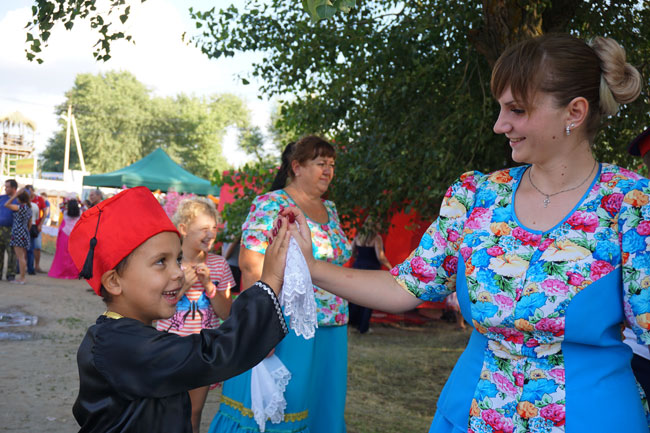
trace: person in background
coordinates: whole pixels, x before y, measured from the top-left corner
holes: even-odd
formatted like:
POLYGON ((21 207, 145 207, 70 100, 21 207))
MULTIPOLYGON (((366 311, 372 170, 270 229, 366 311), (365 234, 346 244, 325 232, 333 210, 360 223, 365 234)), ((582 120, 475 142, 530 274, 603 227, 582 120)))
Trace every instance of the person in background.
MULTIPOLYGON (((213 202, 205 197, 192 197, 181 200, 172 219, 182 238, 182 264, 185 276, 183 288, 177 297, 178 301, 175 314, 171 318, 158 320, 155 329, 184 336, 198 334, 204 329, 215 329, 229 316, 232 303, 230 292, 235 283, 229 267, 224 258, 211 252, 216 237, 219 214, 213 202)), ((199 433, 202 412, 209 389, 208 385, 189 390, 192 409, 192 424, 194 433, 199 433)))
POLYGON ((506 137, 514 161, 522 165, 485 174, 475 171, 464 173, 446 191, 439 214, 406 261, 387 272, 342 268, 312 257, 311 237, 305 217, 297 208, 286 208, 281 215, 294 212, 301 233, 296 239, 307 261, 314 284, 353 302, 390 312, 408 311, 426 300, 440 301, 455 290, 462 313, 475 329, 439 397, 430 433, 473 432, 531 432, 648 433, 648 406, 644 403, 631 368, 632 351, 621 340, 621 325, 627 321, 639 344, 650 345, 650 180, 629 170, 596 160, 592 150, 603 119, 620 113, 619 105, 633 102, 640 94, 643 82, 638 71, 626 61, 625 51, 614 39, 597 37, 588 42, 567 34, 548 34, 513 44, 501 54, 492 71, 491 90, 500 107, 493 131, 506 137))
POLYGON ((240 289, 241 271, 239 267, 239 255, 240 251, 241 235, 231 243, 224 242, 222 248, 223 256, 227 261, 234 279, 235 283, 234 287, 232 288, 232 292, 238 293, 240 289))
POLYGON ((630 143, 628 147, 628 151, 631 155, 636 156, 640 156, 643 160, 647 168, 650 170, 650 127, 646 129, 634 139, 630 143))
MULTIPOLYGON (((316 256, 341 267, 351 257, 351 246, 341 226, 334 203, 323 198, 334 176, 335 148, 321 137, 307 135, 284 152, 283 162, 277 177, 279 189, 256 197, 242 229, 242 245, 239 262, 242 272, 242 287, 246 288, 259 277, 265 262, 265 251, 269 248, 268 237, 274 220, 284 207, 297 206, 307 214, 307 223, 314 234, 313 247, 316 256)), ((347 385, 347 334, 348 308, 345 300, 314 286, 318 327, 313 338, 306 339, 292 330, 286 338, 275 350, 275 354, 292 374, 285 391, 286 406, 284 421, 277 424, 266 422, 267 431, 278 433, 342 433, 346 431, 344 416, 347 385)), ((260 428, 251 416, 251 370, 224 382, 219 410, 210 427, 210 433, 246 433, 259 432, 260 428)))
POLYGON ((40 196, 44 199, 47 210, 46 215, 44 219, 43 225, 47 226, 50 222, 51 218, 51 204, 48 198, 48 194, 46 192, 42 192, 41 191, 40 196))
POLYGON ((76 223, 79 219, 81 214, 79 203, 76 199, 70 199, 63 202, 61 206, 61 210, 63 217, 58 230, 55 255, 48 273, 48 277, 62 279, 77 279, 79 276, 79 272, 74 263, 68 249, 68 244, 69 236, 76 223))
POLYGON ((30 203, 30 195, 23 187, 15 192, 3 205, 14 212, 13 224, 12 225, 10 246, 13 246, 19 265, 19 277, 9 282, 20 284, 25 284, 26 258, 26 252, 30 244, 30 230, 32 223, 32 213, 30 203), (18 204, 12 204, 17 197, 18 204))
MULTIPOLYGON (((354 259, 353 268, 358 269, 366 269, 377 270, 381 269, 382 265, 387 269, 391 269, 392 267, 385 254, 383 240, 379 232, 379 225, 370 217, 368 217, 352 242, 352 255, 354 259)), ((356 327, 362 335, 370 331, 369 325, 372 314, 372 309, 357 305, 349 302, 350 324, 356 327)))
POLYGON ((453 313, 457 324, 457 329, 461 330, 465 330, 466 328, 465 322, 461 311, 456 292, 453 292, 446 297, 445 302, 447 309, 453 313))
POLYGON ((17 182, 13 179, 7 179, 4 184, 5 194, 0 195, 0 279, 2 275, 4 264, 4 257, 6 252, 7 258, 6 277, 7 281, 15 280, 16 260, 14 248, 10 246, 11 236, 11 230, 13 223, 14 212, 4 205, 16 191, 18 187, 17 182))
POLYGON ((27 255, 27 269, 29 274, 42 273, 46 272, 40 268, 40 261, 42 245, 42 227, 49 215, 50 209, 44 198, 37 194, 32 185, 28 185, 25 187, 30 194, 32 202, 38 207, 38 212, 33 223, 37 229, 32 229, 32 245, 31 245, 27 255))
MULTIPOLYGON (((628 345, 634 353, 631 363, 632 369, 637 380, 644 390, 646 396, 650 396, 650 347, 646 344, 639 344, 633 330, 628 325, 623 329, 624 343, 628 345)), ((650 169, 650 128, 648 128, 631 141, 627 151, 632 155, 641 157, 649 171, 650 169)))
MULTIPOLYGON (((26 258, 27 274, 31 275, 35 275, 36 273, 34 269, 34 248, 35 244, 34 240, 37 238, 39 233, 36 224, 40 214, 39 205, 35 200, 35 194, 32 185, 27 185, 24 189, 30 197, 31 221, 30 230, 29 228, 30 240, 29 245, 26 251, 26 258)), ((18 266, 18 270, 20 273, 20 269, 18 266)))
POLYGON ((87 202, 87 207, 88 209, 96 205, 102 201, 104 199, 102 191, 98 188, 95 188, 89 192, 87 202))

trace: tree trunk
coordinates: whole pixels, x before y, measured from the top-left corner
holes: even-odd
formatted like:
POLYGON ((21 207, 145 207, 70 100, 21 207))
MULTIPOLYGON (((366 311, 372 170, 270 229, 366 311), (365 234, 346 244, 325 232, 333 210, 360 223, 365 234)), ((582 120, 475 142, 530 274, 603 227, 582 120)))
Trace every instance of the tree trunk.
POLYGON ((506 47, 516 42, 548 32, 566 31, 568 25, 574 17, 577 9, 581 2, 577 0, 566 0, 552 1, 538 0, 534 1, 516 0, 483 0, 483 25, 477 29, 470 30, 469 40, 476 49, 488 62, 492 67, 506 47))

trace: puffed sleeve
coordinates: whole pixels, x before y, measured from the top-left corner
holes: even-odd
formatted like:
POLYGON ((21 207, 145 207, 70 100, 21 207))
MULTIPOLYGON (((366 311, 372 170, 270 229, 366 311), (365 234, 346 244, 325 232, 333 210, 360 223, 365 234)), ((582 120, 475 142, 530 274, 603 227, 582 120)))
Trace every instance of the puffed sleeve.
POLYGON ((622 253, 623 296, 625 315, 628 323, 637 336, 638 342, 646 345, 650 344, 650 203, 650 188, 648 179, 643 178, 638 180, 632 189, 624 195, 619 218, 619 225, 622 253))
POLYGON ((287 206, 286 201, 275 191, 270 193, 261 195, 256 197, 252 204, 248 215, 242 227, 242 237, 241 244, 247 249, 264 254, 267 247, 269 234, 272 229, 274 221, 280 210, 281 206, 287 206))
POLYGON ((433 222, 421 239, 419 245, 404 262, 394 267, 391 272, 402 287, 418 298, 427 301, 441 301, 451 293, 455 291, 455 286, 459 249, 462 242, 463 230, 468 213, 473 207, 477 178, 482 175, 477 172, 469 172, 462 175, 447 191, 441 206, 439 217, 433 222))

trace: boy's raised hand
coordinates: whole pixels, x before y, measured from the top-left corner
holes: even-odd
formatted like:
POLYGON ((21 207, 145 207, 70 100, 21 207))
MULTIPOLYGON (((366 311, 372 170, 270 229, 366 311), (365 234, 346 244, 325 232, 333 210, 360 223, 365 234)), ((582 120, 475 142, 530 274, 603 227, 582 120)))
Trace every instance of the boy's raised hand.
POLYGON ((269 239, 269 244, 266 250, 261 278, 262 281, 270 286, 278 296, 281 289, 284 276, 284 271, 286 264, 286 258, 291 235, 288 229, 289 221, 287 217, 279 216, 275 226, 272 231, 272 235, 269 239))

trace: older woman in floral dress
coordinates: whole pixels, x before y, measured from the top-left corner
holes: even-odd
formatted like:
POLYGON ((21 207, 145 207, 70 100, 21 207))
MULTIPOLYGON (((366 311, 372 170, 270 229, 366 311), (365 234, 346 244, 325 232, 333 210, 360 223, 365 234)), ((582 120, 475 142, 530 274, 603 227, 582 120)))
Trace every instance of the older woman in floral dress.
MULTIPOLYGON (((345 433, 344 415, 347 380, 347 336, 348 306, 347 301, 315 286, 318 327, 314 338, 306 339, 293 331, 275 348, 275 353, 289 370, 292 376, 285 393, 287 405, 283 422, 276 424, 266 421, 267 430, 276 433, 345 433)), ((295 143, 284 166, 289 172, 290 182, 287 187, 256 197, 243 227, 242 244, 239 261, 242 272, 242 287, 248 287, 259 278, 273 222, 283 208, 298 206, 307 216, 306 222, 314 236, 310 242, 314 256, 338 266, 348 261, 351 255, 351 245, 341 227, 334 203, 321 198, 327 191, 334 174, 335 151, 331 144, 318 137, 308 136, 295 143)), ((221 404, 210 428, 210 433, 247 433, 261 431, 253 418, 251 407, 251 370, 224 383, 221 404)))

